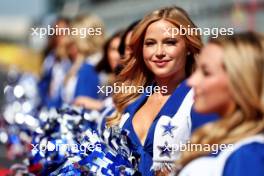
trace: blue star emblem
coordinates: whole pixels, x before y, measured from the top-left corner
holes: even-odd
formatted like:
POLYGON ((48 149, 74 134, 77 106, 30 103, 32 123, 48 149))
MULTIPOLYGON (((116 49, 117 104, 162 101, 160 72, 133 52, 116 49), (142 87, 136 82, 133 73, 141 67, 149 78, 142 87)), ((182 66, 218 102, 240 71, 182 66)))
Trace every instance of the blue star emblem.
POLYGON ((169 147, 168 142, 167 143, 166 141, 164 146, 158 146, 158 148, 160 151, 160 156, 168 156, 170 158, 171 157, 170 154, 172 150, 172 147, 169 147))
POLYGON ((164 136, 168 134, 172 137, 173 137, 173 135, 172 131, 176 129, 178 127, 171 125, 171 121, 170 123, 169 121, 167 125, 162 125, 162 126, 164 129, 163 136, 164 136))

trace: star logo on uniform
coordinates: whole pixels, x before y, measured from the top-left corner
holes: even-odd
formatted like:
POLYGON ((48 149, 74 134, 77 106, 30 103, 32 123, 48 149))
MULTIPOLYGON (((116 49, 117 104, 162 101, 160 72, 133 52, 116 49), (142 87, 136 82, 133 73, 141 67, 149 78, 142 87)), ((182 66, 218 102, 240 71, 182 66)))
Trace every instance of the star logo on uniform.
POLYGON ((166 141, 164 146, 158 146, 158 148, 160 151, 160 158, 162 156, 166 156, 170 158, 171 157, 170 154, 172 150, 172 146, 171 148, 168 144, 168 141, 167 143, 166 141))
POLYGON ((173 135, 172 131, 176 129, 178 127, 171 125, 171 121, 170 123, 169 121, 167 125, 162 125, 163 129, 164 127, 163 136, 164 136, 168 134, 172 137, 173 137, 173 135))

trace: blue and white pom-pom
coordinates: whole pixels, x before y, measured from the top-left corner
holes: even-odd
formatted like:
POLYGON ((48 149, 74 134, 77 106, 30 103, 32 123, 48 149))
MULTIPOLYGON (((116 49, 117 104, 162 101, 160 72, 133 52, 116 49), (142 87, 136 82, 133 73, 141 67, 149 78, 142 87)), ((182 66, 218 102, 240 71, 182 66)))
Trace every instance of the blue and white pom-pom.
POLYGON ((78 155, 82 158, 69 158, 66 163, 54 172, 50 174, 51 176, 60 175, 78 175, 82 174, 87 175, 97 175, 116 176, 123 175, 128 176, 135 175, 137 172, 138 155, 132 152, 129 147, 129 143, 127 140, 127 132, 119 130, 115 127, 107 129, 109 130, 109 137, 107 142, 102 140, 95 132, 88 129, 85 132, 86 137, 86 142, 90 141, 89 142, 89 146, 95 146, 91 152, 87 155, 78 155))
POLYGON ((41 172, 35 173, 39 175, 117 175, 134 175, 137 170, 138 155, 132 152, 130 148, 130 143, 127 137, 127 132, 120 130, 116 127, 109 128, 105 133, 107 137, 100 137, 97 131, 96 124, 91 116, 95 116, 94 111, 92 114, 82 109, 66 108, 58 111, 52 110, 48 112, 43 112, 40 116, 42 126, 37 130, 33 138, 32 145, 33 147, 30 158, 30 165, 33 166, 40 163, 42 166, 41 172))

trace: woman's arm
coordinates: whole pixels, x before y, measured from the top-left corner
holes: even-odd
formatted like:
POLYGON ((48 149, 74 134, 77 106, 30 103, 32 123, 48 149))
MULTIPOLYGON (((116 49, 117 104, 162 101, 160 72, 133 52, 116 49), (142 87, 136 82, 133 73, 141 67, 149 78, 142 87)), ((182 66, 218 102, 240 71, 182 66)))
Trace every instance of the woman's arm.
POLYGON ((87 109, 95 110, 99 110, 102 109, 104 105, 103 101, 102 101, 88 97, 84 96, 79 96, 74 100, 73 104, 77 106, 81 106, 87 109))

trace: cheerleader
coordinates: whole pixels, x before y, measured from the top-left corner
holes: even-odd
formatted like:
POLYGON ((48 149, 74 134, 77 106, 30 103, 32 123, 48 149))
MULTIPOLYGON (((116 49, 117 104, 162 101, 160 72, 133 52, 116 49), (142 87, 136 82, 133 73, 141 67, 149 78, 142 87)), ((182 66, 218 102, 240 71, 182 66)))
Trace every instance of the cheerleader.
POLYGON ((221 115, 220 120, 206 125, 199 129, 192 135, 191 140, 192 144, 209 144, 210 146, 224 144, 231 146, 215 154, 211 153, 212 149, 209 151, 185 151, 179 162, 180 166, 184 166, 179 175, 182 176, 242 176, 264 176, 264 84, 264 36, 255 33, 247 32, 228 37, 222 37, 210 40, 208 45, 202 50, 201 55, 198 61, 198 68, 188 82, 190 86, 194 87, 195 95, 195 102, 194 106, 197 111, 205 113, 216 112, 221 115))
MULTIPOLYGON (((112 118, 109 118, 106 123, 109 126, 117 125, 121 128, 130 131, 128 135, 133 145, 133 149, 137 151, 140 155, 139 171, 144 175, 153 175, 154 171, 165 167, 170 169, 173 165, 174 161, 178 158, 179 151, 172 151, 171 146, 181 142, 185 143, 188 139, 193 125, 192 120, 201 115, 194 113, 192 109, 193 99, 193 91, 186 84, 185 79, 191 74, 194 67, 195 58, 202 46, 201 38, 197 35, 175 35, 171 33, 172 29, 182 26, 187 27, 195 27, 185 11, 177 7, 167 7, 153 12, 140 21, 133 31, 130 43, 132 54, 123 60, 123 68, 116 81, 116 85, 125 89, 132 86, 134 91, 121 92, 113 94, 113 100, 117 109, 112 118), (145 91, 141 92, 143 86, 145 91)), ((206 119, 209 121, 216 118, 215 116, 206 119)))
MULTIPOLYGON (((121 57, 118 51, 118 48, 120 43, 122 31, 117 31, 119 32, 114 33, 105 43, 103 47, 103 56, 101 60, 96 67, 96 70, 99 75, 101 88, 105 87, 106 86, 110 86, 114 79, 116 75, 116 71, 115 71, 119 63, 121 57)), ((102 111, 104 107, 109 105, 112 106, 112 98, 105 95, 105 93, 100 92, 98 88, 98 93, 99 91, 102 99, 103 97, 103 101, 101 100, 97 100, 84 96, 78 97, 74 103, 74 105, 79 106, 85 107, 86 109, 102 111)))
MULTIPOLYGON (((55 107, 57 108, 61 106, 61 101, 60 90, 63 83, 65 77, 71 66, 71 61, 67 56, 66 47, 69 41, 67 36, 54 35, 50 37, 48 41, 48 45, 44 52, 44 61, 42 65, 42 74, 38 84, 39 93, 41 98, 40 107, 46 107, 50 108, 55 107)), ((59 18, 54 24, 54 29, 57 25, 58 28, 67 28, 69 25, 69 21, 64 18, 59 18)))
POLYGON ((94 29, 101 29, 102 35, 88 35, 88 32, 86 37, 81 36, 81 33, 78 33, 78 35, 72 35, 73 40, 71 44, 68 49, 69 54, 73 61, 73 64, 66 77, 64 83, 65 84, 62 93, 62 98, 64 103, 71 104, 78 100, 78 98, 87 97, 94 99, 98 99, 98 87, 100 83, 98 75, 95 69, 95 66, 99 61, 101 57, 101 51, 103 46, 104 40, 104 27, 103 23, 99 17, 92 15, 86 16, 78 16, 71 24, 71 28, 80 30, 92 28, 94 29))

